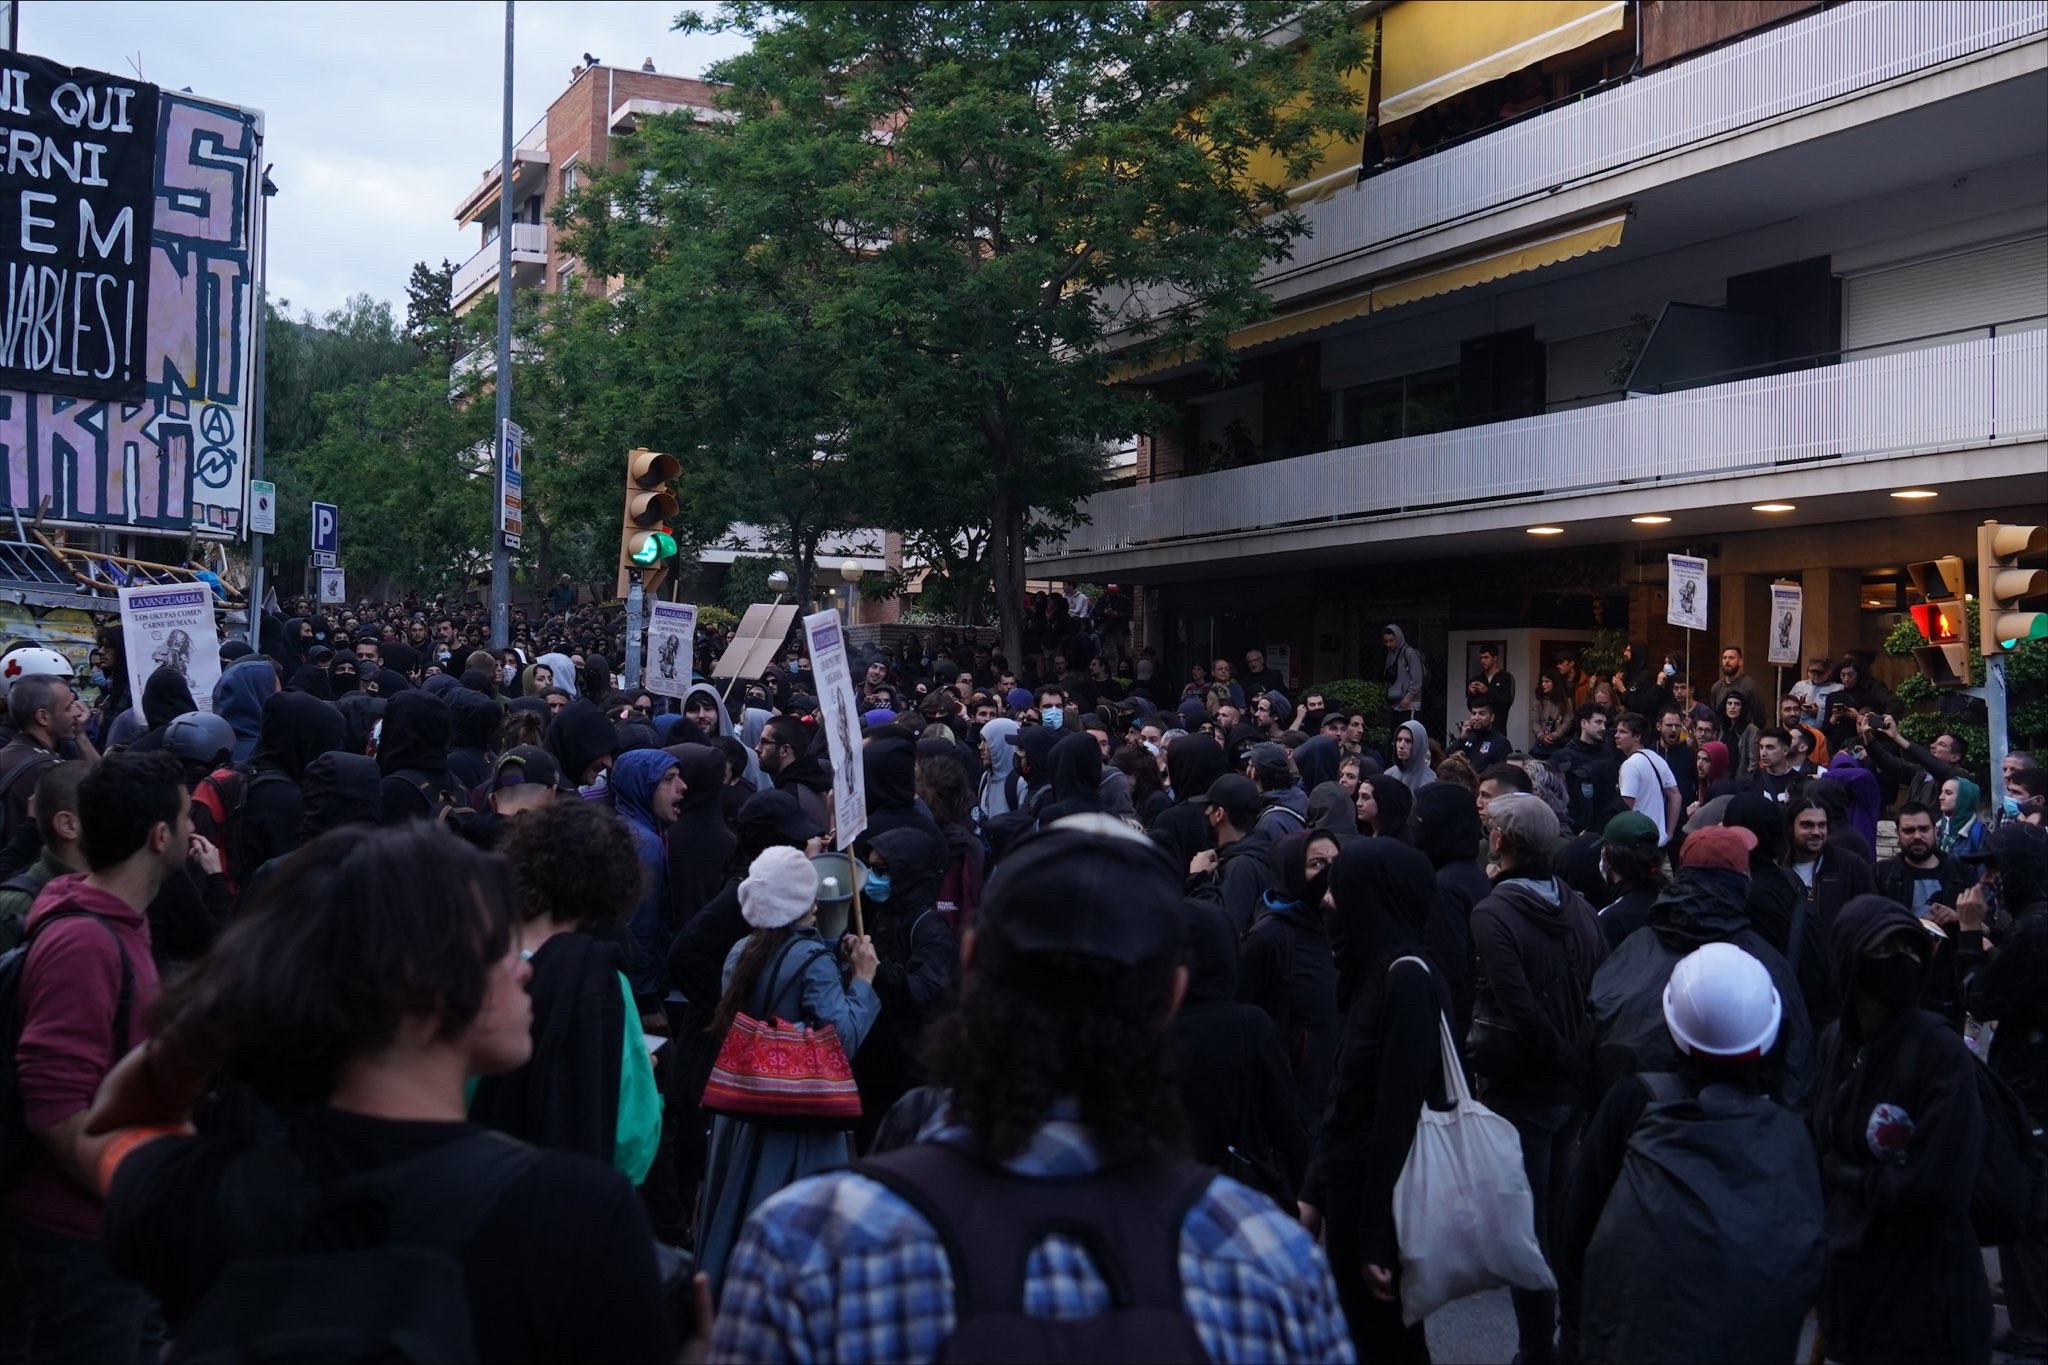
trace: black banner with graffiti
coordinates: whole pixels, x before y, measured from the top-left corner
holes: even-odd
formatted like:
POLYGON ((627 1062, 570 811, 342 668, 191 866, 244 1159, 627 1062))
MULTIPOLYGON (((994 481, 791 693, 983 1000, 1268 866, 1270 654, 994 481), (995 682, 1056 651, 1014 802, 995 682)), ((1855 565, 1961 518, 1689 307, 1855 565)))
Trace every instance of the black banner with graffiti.
POLYGON ((0 388, 97 399, 140 401, 147 381, 150 254, 158 148, 159 90, 152 84, 0 51, 0 288, 0 388))

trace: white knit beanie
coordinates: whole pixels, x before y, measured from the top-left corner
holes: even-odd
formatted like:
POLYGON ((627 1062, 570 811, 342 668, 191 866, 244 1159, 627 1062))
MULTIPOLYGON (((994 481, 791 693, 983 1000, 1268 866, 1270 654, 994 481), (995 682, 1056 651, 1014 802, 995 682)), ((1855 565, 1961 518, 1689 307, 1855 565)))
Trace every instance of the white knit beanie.
POLYGON ((769 847, 756 857, 738 891, 743 917, 748 924, 758 929, 780 928, 796 922, 809 912, 816 902, 818 884, 815 869, 801 849, 784 846, 769 847))

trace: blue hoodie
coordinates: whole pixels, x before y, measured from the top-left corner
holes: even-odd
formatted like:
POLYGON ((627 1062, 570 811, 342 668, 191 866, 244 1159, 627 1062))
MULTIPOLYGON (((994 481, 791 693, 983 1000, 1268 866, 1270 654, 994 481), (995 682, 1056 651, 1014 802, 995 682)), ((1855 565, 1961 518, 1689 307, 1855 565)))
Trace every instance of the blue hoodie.
POLYGON ((213 692, 212 711, 228 722, 237 736, 232 759, 237 764, 248 762, 260 738, 263 706, 266 699, 278 690, 276 673, 269 656, 251 655, 237 662, 220 675, 213 692))
POLYGON ((629 980, 642 1009, 657 1008, 668 989, 666 962, 668 944, 663 912, 666 900, 668 855, 662 833, 667 821, 658 819, 650 808, 655 790, 668 772, 677 766, 677 758, 661 749, 635 750, 619 755, 609 773, 609 788, 617 810, 631 834, 643 871, 643 897, 629 917, 629 980))

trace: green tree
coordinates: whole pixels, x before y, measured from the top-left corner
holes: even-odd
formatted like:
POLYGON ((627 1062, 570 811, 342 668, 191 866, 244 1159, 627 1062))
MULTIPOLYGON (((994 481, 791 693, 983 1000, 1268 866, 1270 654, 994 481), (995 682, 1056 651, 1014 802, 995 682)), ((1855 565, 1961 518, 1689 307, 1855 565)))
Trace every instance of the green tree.
POLYGON ((731 121, 686 126, 682 116, 646 121, 629 168, 578 209, 574 247, 594 273, 625 278, 614 336, 625 381, 668 403, 683 426, 669 444, 739 514, 777 528, 801 573, 818 533, 869 518, 934 536, 981 529, 1009 653, 1019 657, 1026 549, 1097 484, 1103 444, 1147 427, 1154 414, 1142 398, 1113 385, 1119 365, 1188 353, 1228 368, 1228 333, 1271 308, 1257 280, 1307 226, 1279 187, 1251 174, 1254 154, 1276 152, 1290 177, 1304 176, 1332 135, 1357 136, 1363 121, 1345 77, 1367 61, 1366 45, 1345 3, 954 0, 950 3, 740 3, 711 20, 685 13, 677 27, 744 33, 752 48, 714 68, 731 121))

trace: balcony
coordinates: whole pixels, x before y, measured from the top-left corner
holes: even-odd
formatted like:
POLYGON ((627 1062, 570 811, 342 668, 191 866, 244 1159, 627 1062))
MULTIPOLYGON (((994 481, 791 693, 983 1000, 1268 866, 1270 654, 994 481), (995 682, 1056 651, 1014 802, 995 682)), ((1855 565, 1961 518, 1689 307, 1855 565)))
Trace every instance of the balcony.
MULTIPOLYGON (((515 287, 538 285, 541 281, 547 263, 547 226, 539 223, 514 223, 511 230, 512 261, 515 287)), ((451 295, 453 306, 458 310, 496 281, 499 265, 499 243, 494 240, 487 243, 457 270, 453 278, 451 295)))
MULTIPOLYGON (((1187 565, 1281 548, 1279 532, 1319 532, 1307 549, 1461 533, 1459 522, 1428 513, 1467 514, 1509 503, 1513 512, 1486 520, 1512 525, 1567 502, 1579 510, 1596 495, 1738 478, 1718 495, 1751 501, 1754 478, 1943 452, 2019 445, 2048 438, 2048 332, 2037 318, 2019 329, 1981 329, 1962 340, 1846 361, 1837 365, 1360 446, 1097 493, 1082 505, 1089 522, 1075 529, 1061 547, 1033 557, 1034 571, 1050 575, 1170 563, 1187 565), (1082 565, 1070 562, 1091 556, 1121 557, 1082 565), (1209 543, 1228 537, 1244 538, 1228 548, 1209 543)), ((2029 458, 2034 502, 2042 493, 2039 461, 2029 458)), ((1704 489, 1688 494, 1688 507, 1716 500, 1704 489)))
MULTIPOLYGON (((1967 4, 1937 4, 1906 0, 1858 0, 1750 37, 1400 166, 1303 210, 1314 230, 1267 277, 1276 287, 1423 232, 1559 192, 2046 32, 2048 5, 2041 0, 1975 0, 1967 4)), ((1302 292, 1290 285, 1275 292, 1302 292)))

